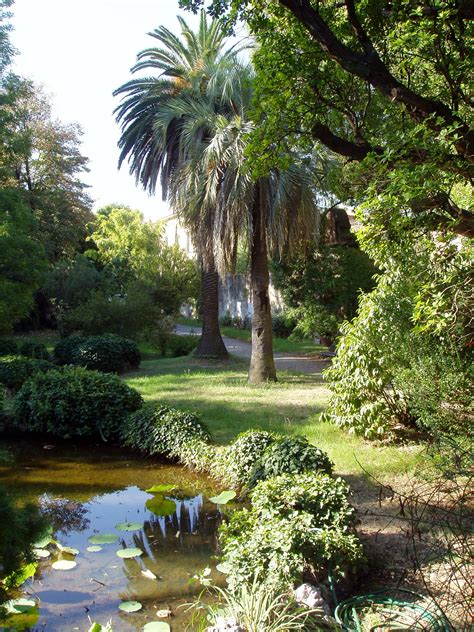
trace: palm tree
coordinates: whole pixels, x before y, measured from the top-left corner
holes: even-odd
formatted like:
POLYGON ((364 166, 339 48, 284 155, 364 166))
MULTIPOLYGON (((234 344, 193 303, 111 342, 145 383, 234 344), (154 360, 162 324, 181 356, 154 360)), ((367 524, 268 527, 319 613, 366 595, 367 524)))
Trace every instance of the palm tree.
MULTIPOLYGON (((217 111, 224 107, 221 99, 209 100, 208 94, 215 93, 214 86, 217 82, 225 90, 225 83, 220 79, 225 76, 224 69, 232 68, 232 63, 242 49, 236 46, 225 49, 225 31, 222 21, 214 20, 208 23, 205 11, 201 11, 198 32, 194 33, 182 18, 178 17, 181 28, 182 40, 162 26, 148 34, 159 42, 159 47, 148 48, 138 54, 136 65, 132 69, 133 73, 146 69, 153 69, 161 74, 132 80, 115 90, 114 95, 123 97, 121 103, 116 109, 117 120, 121 125, 119 168, 128 159, 130 172, 145 189, 154 195, 159 177, 164 199, 168 197, 170 183, 184 161, 189 158, 183 151, 181 138, 187 117, 172 105, 183 101, 190 104, 206 101, 207 107, 217 111)), ((195 246, 202 265, 202 297, 203 331, 196 353, 200 357, 224 357, 228 355, 220 333, 218 318, 218 274, 213 257, 214 249, 209 247, 209 238, 204 230, 192 231, 195 246)), ((208 136, 206 120, 201 120, 196 133, 202 140, 208 136)))
POLYGON ((283 250, 300 239, 307 238, 318 226, 318 213, 310 175, 306 166, 296 159, 285 173, 274 169, 266 176, 254 180, 245 166, 248 137, 254 126, 247 114, 251 99, 252 73, 250 66, 233 65, 232 77, 231 107, 223 111, 211 111, 206 101, 195 101, 192 105, 185 101, 176 101, 171 105, 183 115, 186 111, 186 121, 180 141, 187 157, 171 184, 172 205, 197 229, 205 230, 219 270, 223 272, 234 269, 238 238, 244 236, 249 246, 253 311, 252 324, 252 352, 248 381, 255 383, 276 379, 272 342, 272 333, 269 285, 268 253, 283 250), (198 122, 205 119, 207 123, 207 137, 200 137, 195 131, 200 129, 198 122))

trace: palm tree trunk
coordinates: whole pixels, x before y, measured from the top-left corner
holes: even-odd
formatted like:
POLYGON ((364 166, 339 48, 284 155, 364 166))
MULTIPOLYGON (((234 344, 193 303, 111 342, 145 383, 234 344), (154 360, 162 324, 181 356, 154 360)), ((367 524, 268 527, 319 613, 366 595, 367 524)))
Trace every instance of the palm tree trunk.
POLYGON ((218 316, 219 303, 218 302, 218 273, 215 267, 214 260, 207 263, 206 267, 202 266, 202 334, 195 353, 195 357, 206 358, 225 359, 229 355, 222 338, 220 331, 218 316))
POLYGON ((252 348, 249 375, 249 383, 259 383, 277 380, 273 354, 271 308, 269 297, 269 273, 266 240, 266 230, 260 209, 259 197, 258 195, 252 212, 253 238, 251 252, 251 284, 253 308, 252 325, 252 348))

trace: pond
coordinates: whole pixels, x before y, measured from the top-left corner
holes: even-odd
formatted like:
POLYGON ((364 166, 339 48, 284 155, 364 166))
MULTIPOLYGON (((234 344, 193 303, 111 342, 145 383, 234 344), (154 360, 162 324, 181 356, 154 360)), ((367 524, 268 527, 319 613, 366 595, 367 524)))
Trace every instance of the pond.
POLYGON ((219 582, 224 578, 216 569, 217 529, 221 519, 220 508, 208 500, 217 492, 216 484, 177 465, 164 464, 112 448, 0 442, 0 483, 19 493, 23 499, 39 503, 51 519, 55 538, 61 545, 78 549, 77 556, 60 553, 54 545, 48 545, 49 557, 40 560, 35 577, 23 586, 23 595, 39 601, 38 613, 34 615, 17 615, 14 629, 28 629, 48 632, 87 631, 91 620, 104 623, 112 619, 114 632, 141 631, 145 623, 158 620, 157 611, 171 610, 173 617, 161 619, 169 623, 173 632, 184 631, 190 615, 182 605, 190 602, 201 587, 188 582, 193 575, 208 566, 213 569, 212 576, 219 582), (142 609, 132 613, 121 612, 118 607, 122 601, 136 601, 142 603, 142 609), (70 570, 54 570, 51 564, 59 558, 76 561, 76 566, 70 570), (126 559, 117 556, 117 552, 126 548, 139 548, 143 554, 126 559), (174 487, 158 495, 144 491, 155 485, 174 487), (96 536, 110 533, 114 542, 95 544, 96 536))

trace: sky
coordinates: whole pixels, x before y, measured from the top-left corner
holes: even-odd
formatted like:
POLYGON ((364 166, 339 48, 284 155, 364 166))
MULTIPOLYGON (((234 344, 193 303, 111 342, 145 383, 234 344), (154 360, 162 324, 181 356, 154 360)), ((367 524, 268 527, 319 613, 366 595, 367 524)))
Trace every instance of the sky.
POLYGON ((14 67, 15 72, 42 85, 51 96, 55 116, 63 123, 79 123, 83 131, 81 153, 89 158, 90 172, 81 178, 90 186, 89 193, 94 200, 94 209, 113 203, 125 204, 142 211, 148 219, 156 220, 170 213, 167 203, 162 201, 160 190, 152 198, 136 185, 125 164, 118 170, 117 165, 119 152, 117 146, 120 132, 112 114, 120 99, 112 97, 112 91, 131 78, 130 69, 135 62, 137 52, 154 44, 153 39, 146 34, 161 25, 179 33, 176 15, 182 15, 191 26, 197 25, 196 15, 178 10, 178 0, 15 0, 12 23, 14 30, 10 38, 18 51, 14 67))

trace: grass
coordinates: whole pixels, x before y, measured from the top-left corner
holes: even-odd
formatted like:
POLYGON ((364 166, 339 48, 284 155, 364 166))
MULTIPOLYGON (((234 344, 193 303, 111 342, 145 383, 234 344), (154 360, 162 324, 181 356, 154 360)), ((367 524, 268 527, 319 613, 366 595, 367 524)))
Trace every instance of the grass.
POLYGON ((320 420, 320 414, 326 407, 329 393, 320 376, 279 372, 279 383, 256 386, 247 384, 247 365, 245 361, 234 358, 225 363, 209 363, 186 357, 144 361, 140 370, 127 376, 127 382, 142 393, 145 400, 169 405, 199 412, 209 428, 215 441, 224 444, 229 442, 241 432, 251 428, 258 428, 291 435, 304 434, 313 443, 325 450, 334 462, 337 473, 343 475, 362 475, 361 467, 379 479, 385 475, 405 473, 413 468, 417 459, 418 449, 376 445, 359 437, 351 435, 331 424, 320 420))
MULTIPOLYGON (((324 345, 317 344, 309 340, 293 340, 282 338, 273 337, 273 348, 276 353, 299 353, 303 354, 318 353, 328 350, 324 345)), ((240 329, 230 326, 220 326, 221 333, 223 336, 251 343, 251 331, 244 329, 240 329)), ((200 328, 202 324, 199 320, 183 317, 179 317, 178 323, 192 327, 200 328)))

